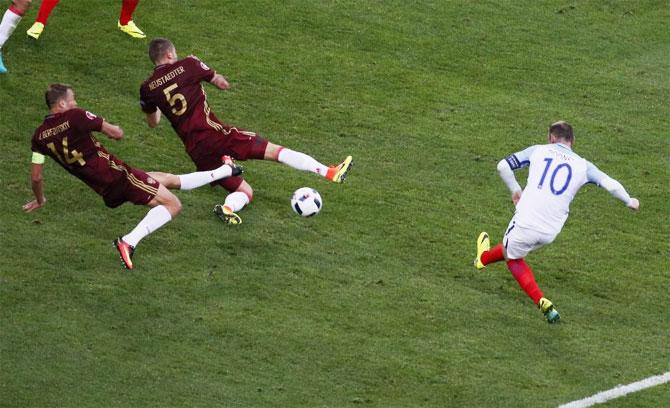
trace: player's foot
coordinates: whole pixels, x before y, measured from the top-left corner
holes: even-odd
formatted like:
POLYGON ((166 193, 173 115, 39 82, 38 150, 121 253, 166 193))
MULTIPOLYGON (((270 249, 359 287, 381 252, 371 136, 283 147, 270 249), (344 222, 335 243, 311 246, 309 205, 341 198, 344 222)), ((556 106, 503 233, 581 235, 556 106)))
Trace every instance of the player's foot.
POLYGON ((237 176, 243 173, 243 168, 235 163, 231 156, 225 155, 221 157, 221 159, 222 163, 231 167, 232 172, 231 176, 237 176))
POLYGON ((117 25, 120 30, 134 38, 146 38, 146 36, 144 32, 136 26, 136 24, 131 20, 125 25, 121 25, 121 23, 117 21, 117 25))
POLYGON ((225 223, 231 225, 237 225, 243 223, 240 217, 226 206, 218 204, 214 208, 213 212, 225 223))
POLYGON ((135 248, 129 244, 124 241, 119 237, 112 242, 118 251, 123 265, 127 269, 133 269, 132 257, 134 253, 135 248))
POLYGON ((473 262, 475 267, 480 270, 487 266, 483 264, 481 260, 481 255, 485 252, 490 250, 490 242, 488 234, 485 232, 481 232, 477 240, 477 255, 473 262))
POLYGON ((2 52, 0 48, 0 74, 6 73, 8 72, 6 67, 5 66, 3 62, 2 56, 2 52))
POLYGON ((538 306, 542 312, 549 323, 556 323, 560 320, 560 316, 558 312, 551 301, 543 297, 538 303, 538 306))
POLYGON ((44 24, 40 22, 35 22, 27 32, 26 32, 28 36, 33 38, 36 40, 39 38, 42 33, 44 29, 44 24))
POLYGON ((336 183, 343 183, 345 180, 348 173, 353 165, 353 161, 352 156, 347 156, 343 162, 337 166, 331 167, 328 170, 326 177, 329 180, 336 183))

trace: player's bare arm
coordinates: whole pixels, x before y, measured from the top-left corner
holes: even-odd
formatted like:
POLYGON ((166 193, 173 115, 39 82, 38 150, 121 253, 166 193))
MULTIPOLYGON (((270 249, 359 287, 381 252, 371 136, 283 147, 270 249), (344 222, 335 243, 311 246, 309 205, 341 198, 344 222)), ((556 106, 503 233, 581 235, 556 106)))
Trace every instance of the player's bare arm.
POLYGON ((101 128, 101 132, 108 136, 108 137, 112 139, 119 140, 123 138, 124 132, 119 126, 113 125, 105 121, 104 120, 101 128))
POLYGON ((31 166, 31 184, 33 192, 36 198, 33 200, 27 203, 22 207, 25 212, 30 212, 37 209, 42 207, 46 202, 46 198, 43 192, 43 175, 42 169, 43 165, 34 163, 31 166))
POLYGON ((152 113, 147 113, 145 118, 147 123, 150 128, 154 128, 157 127, 160 122, 161 118, 161 111, 157 109, 156 110, 156 111, 152 113))
POLYGON ((218 88, 222 90, 230 89, 230 85, 223 75, 216 73, 210 82, 218 88))

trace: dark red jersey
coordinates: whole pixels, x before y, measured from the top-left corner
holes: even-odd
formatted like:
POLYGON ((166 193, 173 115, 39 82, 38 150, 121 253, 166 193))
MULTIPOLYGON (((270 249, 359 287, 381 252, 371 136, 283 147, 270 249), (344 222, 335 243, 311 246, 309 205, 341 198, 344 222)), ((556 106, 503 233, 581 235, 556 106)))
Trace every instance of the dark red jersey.
POLYGON ((91 132, 102 130, 103 119, 90 112, 76 108, 60 113, 47 115, 41 126, 37 128, 32 138, 32 151, 51 157, 69 172, 84 182, 99 194, 104 196, 119 179, 126 178, 128 166, 108 152, 96 139, 91 132))
POLYGON ((215 72, 193 55, 171 64, 165 64, 155 67, 153 74, 143 83, 140 89, 140 101, 142 109, 145 113, 154 113, 158 108, 169 121, 182 140, 187 151, 191 151, 198 142, 207 138, 207 132, 224 130, 224 126, 210 110, 204 89, 201 82, 205 81, 209 82, 214 76, 215 72))

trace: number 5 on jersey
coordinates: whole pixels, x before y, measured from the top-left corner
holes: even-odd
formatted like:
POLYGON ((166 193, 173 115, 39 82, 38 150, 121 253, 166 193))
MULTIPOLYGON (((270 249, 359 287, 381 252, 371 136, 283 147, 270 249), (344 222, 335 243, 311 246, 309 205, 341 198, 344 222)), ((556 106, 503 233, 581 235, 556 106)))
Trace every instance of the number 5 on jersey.
POLYGON ((166 99, 172 108, 171 110, 174 115, 180 116, 186 112, 187 108, 187 103, 186 99, 183 94, 179 93, 172 94, 170 93, 178 87, 178 84, 174 84, 164 89, 163 89, 166 99), (179 101, 180 109, 175 108, 179 101))

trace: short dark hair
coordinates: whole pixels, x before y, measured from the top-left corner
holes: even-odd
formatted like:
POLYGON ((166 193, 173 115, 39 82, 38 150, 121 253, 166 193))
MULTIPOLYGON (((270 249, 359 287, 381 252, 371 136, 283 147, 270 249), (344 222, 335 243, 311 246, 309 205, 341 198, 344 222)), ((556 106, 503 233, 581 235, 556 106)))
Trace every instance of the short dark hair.
POLYGON ((559 121, 552 124, 549 128, 549 135, 553 135, 555 137, 571 143, 574 142, 574 137, 573 130, 571 126, 568 122, 563 121, 559 121))
POLYGON ((45 93, 45 102, 50 110, 59 100, 67 95, 68 90, 72 90, 71 86, 67 84, 56 83, 54 84, 50 84, 47 89, 45 93))
POLYGON ((150 42, 149 47, 149 57, 154 64, 161 60, 166 54, 174 48, 173 43, 169 40, 165 38, 155 38, 150 42))

